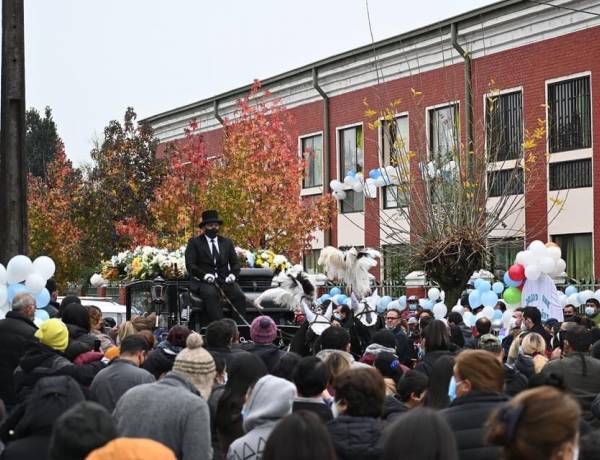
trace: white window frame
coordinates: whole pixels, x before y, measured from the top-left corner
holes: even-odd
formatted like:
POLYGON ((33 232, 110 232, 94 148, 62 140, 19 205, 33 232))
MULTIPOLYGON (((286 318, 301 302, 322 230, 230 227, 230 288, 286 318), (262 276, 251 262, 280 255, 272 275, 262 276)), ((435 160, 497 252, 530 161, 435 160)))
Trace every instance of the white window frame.
POLYGON ((430 161, 431 156, 430 145, 430 111, 433 110, 454 105, 457 105, 458 111, 457 110, 458 115, 459 127, 458 132, 459 140, 459 146, 462 142, 462 128, 461 121, 460 100, 455 100, 446 102, 425 107, 425 117, 426 139, 426 143, 427 161, 430 161))
MULTIPOLYGON (((378 144, 380 153, 379 158, 380 167, 384 166, 383 148, 384 144, 383 131, 383 124, 385 121, 385 117, 379 117, 380 125, 378 132, 378 144)), ((406 117, 408 122, 408 138, 405 144, 408 146, 408 150, 410 150, 410 111, 402 111, 404 112, 394 113, 393 118, 394 120, 400 118, 406 117)), ((384 195, 385 191, 381 190, 380 197, 380 209, 384 211, 392 211, 399 208, 401 206, 384 208, 384 203, 385 199, 384 195)))
POLYGON ((328 175, 324 168, 325 160, 324 162, 325 149, 323 144, 324 140, 324 133, 323 130, 305 134, 298 136, 298 153, 301 159, 303 157, 302 146, 302 140, 308 138, 318 136, 320 135, 322 139, 322 157, 321 161, 322 163, 321 167, 322 173, 322 186, 309 187, 305 188, 303 186, 303 181, 301 178, 301 196, 307 196, 321 194, 323 193, 323 187, 328 187, 328 184, 326 184, 326 179, 328 175))
MULTIPOLYGON (((340 131, 351 128, 361 127, 363 135, 363 161, 367 160, 366 159, 365 144, 365 137, 364 122, 358 122, 349 124, 336 127, 336 174, 336 178, 343 183, 344 177, 340 177, 341 172, 340 171, 341 162, 340 155, 340 131)), ((344 215, 349 214, 355 214, 364 213, 365 207, 365 201, 366 197, 363 191, 363 210, 361 211, 345 212, 344 215)), ((338 208, 338 213, 342 214, 341 209, 341 201, 336 199, 338 208)), ((344 184, 343 191, 351 190, 351 187, 344 184)), ((369 176, 367 175, 365 169, 363 172, 365 179, 369 176)))

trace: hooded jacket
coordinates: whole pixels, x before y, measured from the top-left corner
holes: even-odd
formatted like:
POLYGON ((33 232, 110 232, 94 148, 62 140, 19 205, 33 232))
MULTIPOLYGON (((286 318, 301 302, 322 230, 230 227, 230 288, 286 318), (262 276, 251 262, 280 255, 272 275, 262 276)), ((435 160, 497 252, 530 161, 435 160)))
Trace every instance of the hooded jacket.
POLYGON ((167 341, 163 341, 155 349, 150 352, 141 367, 149 372, 158 380, 162 374, 165 374, 172 370, 176 356, 184 348, 173 345, 167 341))
POLYGON ((386 423, 381 420, 371 417, 350 416, 342 414, 332 421, 326 424, 339 460, 375 460, 380 458, 383 452, 382 446, 380 442, 381 435, 386 423))
POLYGON ((276 423, 281 419, 291 413, 296 390, 295 386, 289 381, 270 375, 266 375, 257 381, 244 407, 245 411, 243 426, 246 434, 232 443, 227 454, 227 460, 260 460, 267 440, 276 423))

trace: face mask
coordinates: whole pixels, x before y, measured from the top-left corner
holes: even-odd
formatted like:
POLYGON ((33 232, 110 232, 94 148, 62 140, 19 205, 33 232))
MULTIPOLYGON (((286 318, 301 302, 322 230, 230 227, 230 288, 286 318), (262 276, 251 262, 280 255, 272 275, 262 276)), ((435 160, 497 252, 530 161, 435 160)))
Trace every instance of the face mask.
POLYGON ((331 411, 332 411, 333 418, 337 418, 340 414, 337 406, 337 402, 334 401, 331 407, 331 411))
POLYGON ((409 305, 409 309, 413 311, 415 311, 417 308, 417 304, 411 303, 409 305))
POLYGON ((521 328, 520 326, 521 331, 525 332, 529 330, 528 329, 524 321, 521 324, 521 328))
POLYGON ((216 237, 218 233, 218 229, 206 229, 205 228, 204 233, 208 238, 212 238, 211 239, 216 237))
POLYGON ((385 324, 385 328, 389 330, 392 330, 396 328, 393 325, 389 324, 385 324))
POLYGON ((334 319, 338 321, 342 321, 343 319, 342 315, 338 313, 334 313, 334 319))
POLYGON ((578 460, 579 458, 579 445, 575 445, 577 446, 574 446, 572 456, 572 460, 578 460))
POLYGON ((450 380, 448 390, 448 394, 450 401, 454 401, 456 398, 456 381, 453 375, 450 380))
POLYGON ((223 384, 226 384, 228 380, 228 376, 227 372, 224 372, 223 375, 223 384))
POLYGON ((593 317, 595 313, 595 311, 594 307, 586 307, 585 310, 585 314, 589 317, 593 317))
POLYGON ((517 322, 516 318, 512 317, 511 318, 509 322, 509 330, 515 329, 516 328, 516 324, 517 322))

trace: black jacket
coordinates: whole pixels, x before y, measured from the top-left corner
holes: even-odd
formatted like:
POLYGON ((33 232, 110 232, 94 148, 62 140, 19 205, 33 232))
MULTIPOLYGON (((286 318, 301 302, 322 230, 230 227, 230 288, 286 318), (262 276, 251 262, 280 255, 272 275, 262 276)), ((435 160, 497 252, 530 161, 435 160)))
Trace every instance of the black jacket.
POLYGON ((67 358, 72 361, 81 354, 92 350, 96 339, 95 336, 86 330, 78 326, 70 324, 66 324, 69 334, 69 343, 67 348, 64 353, 67 358))
POLYGON ((106 366, 100 361, 96 361, 85 365, 77 366, 70 361, 60 352, 38 342, 32 342, 28 347, 24 355, 21 359, 14 375, 16 389, 19 401, 24 401, 30 393, 36 383, 44 377, 63 375, 71 376, 80 384, 84 386, 89 386, 95 375, 106 366))
POLYGON ((385 424, 382 420, 370 417, 358 417, 342 415, 326 424, 339 460, 375 460, 380 458, 383 452, 382 445, 380 439, 385 424))
POLYGON ((297 400, 293 402, 292 412, 305 411, 313 412, 315 414, 325 423, 333 420, 333 415, 331 410, 328 405, 323 402, 317 402, 297 400))
POLYGON ((198 282, 195 278, 202 280, 206 274, 218 274, 219 279, 224 280, 230 273, 238 277, 240 272, 240 264, 233 242, 229 239, 221 236, 217 236, 218 248, 219 253, 217 261, 217 267, 213 267, 213 260, 211 250, 205 235, 200 235, 189 240, 185 251, 185 259, 187 271, 190 276, 190 286, 193 291, 198 282))
POLYGON ((409 365, 411 360, 408 337, 402 328, 399 326, 392 330, 396 339, 396 351, 398 358, 401 363, 405 365, 409 365))
POLYGON ((460 460, 478 460, 483 459, 488 460, 501 459, 501 448, 490 445, 486 442, 486 423, 491 413, 509 399, 505 395, 493 392, 473 391, 454 400, 448 408, 440 411, 453 431, 455 436, 460 460))
POLYGON ((453 355, 449 350, 438 350, 431 352, 427 352, 423 358, 424 359, 415 366, 414 370, 423 373, 429 377, 434 364, 440 357, 444 356, 453 355))
POLYGON ((520 392, 528 388, 528 378, 517 370, 505 364, 504 367, 505 373, 504 392, 509 396, 514 396, 520 392))
POLYGON ((245 342, 242 346, 244 350, 255 355, 260 358, 265 364, 269 372, 272 373, 279 362, 281 358, 286 352, 282 351, 272 344, 258 344, 251 342, 245 342))
POLYGON ((174 361, 179 351, 169 347, 157 348, 150 352, 141 367, 149 372, 154 376, 156 380, 159 380, 160 376, 172 370, 174 363, 174 361))
POLYGON ((13 374, 29 343, 38 341, 33 335, 37 329, 34 323, 17 312, 10 311, 6 314, 6 318, 0 321, 0 399, 4 401, 6 405, 13 405, 17 403, 17 396, 15 391, 13 374))
POLYGON ((384 408, 382 416, 381 418, 387 422, 394 420, 397 416, 407 412, 408 408, 399 400, 395 396, 391 395, 386 395, 384 402, 384 408))

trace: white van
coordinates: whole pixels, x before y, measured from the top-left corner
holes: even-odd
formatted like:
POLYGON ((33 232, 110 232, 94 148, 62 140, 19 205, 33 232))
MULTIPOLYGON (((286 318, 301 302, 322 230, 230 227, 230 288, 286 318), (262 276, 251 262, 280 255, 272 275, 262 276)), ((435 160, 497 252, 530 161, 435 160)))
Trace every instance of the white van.
MULTIPOLYGON (((120 304, 116 302, 111 298, 107 297, 96 297, 88 296, 79 298, 83 306, 97 306, 102 312, 102 317, 105 318, 109 317, 114 319, 118 325, 126 320, 126 306, 120 304)), ((63 297, 58 297, 57 301, 60 303, 63 297)))

